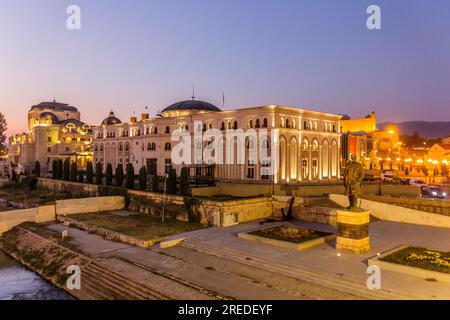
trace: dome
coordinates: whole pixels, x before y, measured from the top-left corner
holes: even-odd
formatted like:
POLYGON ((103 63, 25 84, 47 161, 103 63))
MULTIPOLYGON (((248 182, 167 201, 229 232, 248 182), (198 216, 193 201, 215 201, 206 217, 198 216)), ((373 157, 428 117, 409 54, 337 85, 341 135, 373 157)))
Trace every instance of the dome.
POLYGON ((44 112, 39 115, 39 122, 42 124, 58 124, 59 122, 59 120, 56 115, 51 112, 44 112))
POLYGON ((121 122, 121 120, 116 117, 115 116, 113 111, 111 111, 108 117, 103 120, 101 124, 102 125, 111 125, 120 124, 121 122))
POLYGON ((188 100, 175 103, 167 107, 161 112, 162 114, 167 113, 169 113, 181 111, 188 112, 192 111, 209 112, 213 112, 221 111, 219 108, 207 102, 191 99, 193 100, 188 100))

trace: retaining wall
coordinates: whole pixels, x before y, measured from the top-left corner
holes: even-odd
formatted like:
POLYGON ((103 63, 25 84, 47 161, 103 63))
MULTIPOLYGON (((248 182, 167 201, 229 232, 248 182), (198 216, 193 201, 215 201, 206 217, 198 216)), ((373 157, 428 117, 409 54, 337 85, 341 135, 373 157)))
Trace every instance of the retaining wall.
MULTIPOLYGON (((365 210, 370 210, 372 215, 377 218, 383 220, 429 226, 446 228, 450 228, 450 216, 438 214, 412 209, 390 204, 365 199, 361 199, 361 207, 365 210)), ((344 195, 330 194, 329 199, 344 207, 348 207, 348 197, 344 195)))

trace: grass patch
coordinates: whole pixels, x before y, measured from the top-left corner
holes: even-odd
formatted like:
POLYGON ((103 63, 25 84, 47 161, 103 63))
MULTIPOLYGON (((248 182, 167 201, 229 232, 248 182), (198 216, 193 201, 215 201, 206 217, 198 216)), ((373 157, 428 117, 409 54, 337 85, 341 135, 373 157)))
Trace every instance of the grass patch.
POLYGON ((322 232, 311 230, 306 228, 290 226, 282 225, 274 227, 250 232, 250 234, 267 238, 284 241, 295 243, 300 243, 316 239, 322 237, 327 236, 332 234, 330 233, 322 232))
POLYGON ((444 273, 450 274, 450 253, 432 250, 424 248, 414 247, 411 246, 395 252, 384 257, 380 258, 380 260, 392 263, 434 271, 444 273))
POLYGON ((166 219, 164 223, 161 222, 161 218, 138 214, 127 216, 114 215, 113 213, 95 213, 91 214, 87 214, 71 215, 70 218, 92 225, 102 228, 117 232, 143 240, 149 240, 160 237, 196 230, 207 227, 201 224, 197 223, 182 222, 172 219, 166 219))

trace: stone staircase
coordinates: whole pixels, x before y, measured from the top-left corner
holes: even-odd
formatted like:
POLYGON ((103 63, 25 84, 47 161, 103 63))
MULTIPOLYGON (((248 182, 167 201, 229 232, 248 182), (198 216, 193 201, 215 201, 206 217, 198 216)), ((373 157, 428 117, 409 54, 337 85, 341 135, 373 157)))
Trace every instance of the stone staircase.
POLYGON ((189 239, 182 243, 181 246, 207 254, 257 268, 267 271, 316 284, 325 287, 352 294, 366 299, 381 300, 392 299, 396 300, 409 299, 418 299, 404 294, 388 290, 370 290, 362 284, 357 284, 322 273, 318 272, 313 272, 295 265, 291 265, 285 262, 275 261, 261 256, 257 256, 240 251, 192 239, 189 239))
POLYGON ((82 270, 81 277, 81 290, 71 292, 77 299, 86 300, 167 300, 171 298, 155 291, 150 288, 120 274, 110 270, 96 263, 92 262, 86 268, 82 270))

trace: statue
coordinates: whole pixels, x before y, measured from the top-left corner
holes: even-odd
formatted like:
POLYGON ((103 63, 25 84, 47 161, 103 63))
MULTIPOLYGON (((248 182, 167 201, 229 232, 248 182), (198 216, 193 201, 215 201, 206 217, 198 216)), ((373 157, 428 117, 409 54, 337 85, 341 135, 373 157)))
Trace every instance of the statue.
POLYGON ((355 154, 351 154, 351 161, 347 163, 344 173, 344 181, 345 193, 349 199, 349 205, 348 209, 351 211, 364 211, 357 206, 357 199, 361 197, 361 182, 364 176, 364 171, 363 167, 361 163, 357 162, 357 158, 355 154))

